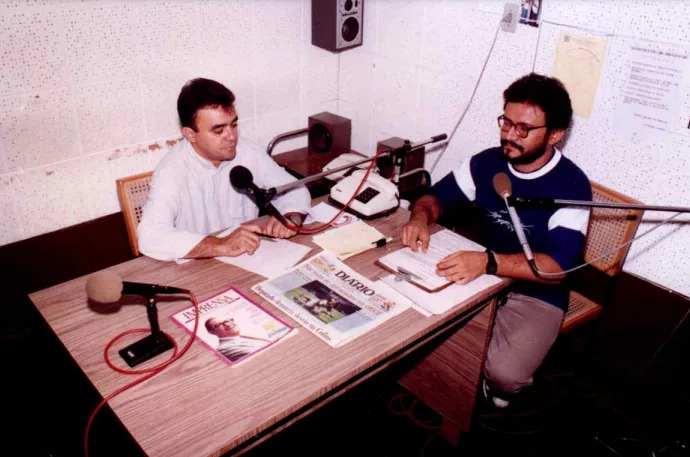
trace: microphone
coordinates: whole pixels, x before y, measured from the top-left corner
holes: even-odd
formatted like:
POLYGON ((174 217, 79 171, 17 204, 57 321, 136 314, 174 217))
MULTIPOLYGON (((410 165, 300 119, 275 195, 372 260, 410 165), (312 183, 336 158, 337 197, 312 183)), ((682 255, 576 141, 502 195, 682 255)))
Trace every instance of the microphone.
POLYGON ((132 282, 123 282, 121 278, 117 273, 110 271, 103 271, 89 277, 86 284, 86 290, 88 298, 98 303, 113 303, 119 301, 122 295, 142 295, 146 300, 147 315, 151 331, 151 334, 136 342, 118 351, 123 359, 131 368, 173 348, 174 344, 168 336, 160 330, 156 305, 155 295, 162 294, 192 294, 188 290, 174 287, 132 282))
POLYGON ((265 190, 258 187, 253 181, 253 176, 250 170, 243 166, 237 165, 232 168, 229 175, 230 182, 233 187, 240 191, 245 191, 253 196, 256 203, 260 210, 264 210, 275 217, 285 226, 289 228, 289 223, 282 214, 270 201, 276 193, 275 188, 265 190))
POLYGON ((253 176, 250 170, 243 166, 238 165, 231 169, 229 178, 232 186, 239 190, 246 190, 254 195, 258 194, 262 192, 253 182, 253 176))
POLYGON ((119 301, 122 295, 139 295, 145 297, 152 297, 159 294, 188 294, 187 290, 174 287, 132 282, 124 282, 117 273, 109 271, 104 271, 95 274, 89 277, 86 284, 86 290, 88 298, 99 303, 113 303, 119 301))
POLYGON ((493 179, 493 184, 495 192, 504 200, 512 223, 525 256, 533 271, 538 276, 533 254, 530 247, 518 215, 515 209, 511 204, 509 199, 512 195, 512 184, 507 174, 503 173, 497 173, 493 179))

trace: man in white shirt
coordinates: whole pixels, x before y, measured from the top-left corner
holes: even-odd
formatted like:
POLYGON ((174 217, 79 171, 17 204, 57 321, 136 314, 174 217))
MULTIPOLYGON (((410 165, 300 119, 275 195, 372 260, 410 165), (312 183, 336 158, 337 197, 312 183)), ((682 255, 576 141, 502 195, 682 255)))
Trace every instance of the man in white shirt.
POLYGON ((245 336, 241 335, 240 329, 232 318, 221 320, 217 318, 210 318, 205 322, 205 326, 208 332, 218 337, 219 339, 217 350, 226 357, 229 361, 234 362, 246 356, 255 352, 271 343, 269 340, 245 336))
MULTIPOLYGON (((260 187, 275 187, 294 181, 293 177, 277 164, 258 145, 238 137, 238 117, 234 105, 235 98, 231 91, 221 84, 207 79, 199 78, 187 82, 183 87, 178 98, 177 107, 184 138, 161 161, 154 173, 149 194, 138 230, 139 251, 150 257, 165 261, 222 256, 237 256, 246 253, 252 254, 260 246, 258 232, 280 238, 287 238, 296 234, 271 216, 263 227, 255 224, 242 225, 228 236, 221 238, 208 235, 258 217, 258 208, 249 196, 234 189, 229 180, 229 173, 234 166, 241 165, 252 171, 255 184, 260 187)), ((309 210, 311 199, 308 191, 302 186, 282 194, 273 200, 274 205, 294 226, 300 226, 309 210)))

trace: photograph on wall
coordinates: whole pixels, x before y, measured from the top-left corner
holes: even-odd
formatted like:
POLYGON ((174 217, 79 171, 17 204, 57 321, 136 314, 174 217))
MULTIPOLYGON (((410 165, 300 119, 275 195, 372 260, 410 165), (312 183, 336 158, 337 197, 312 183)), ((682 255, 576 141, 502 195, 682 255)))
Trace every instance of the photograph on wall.
POLYGON ((541 5, 543 0, 521 0, 521 5, 520 18, 519 23, 529 25, 535 27, 539 26, 538 22, 541 9, 541 5))

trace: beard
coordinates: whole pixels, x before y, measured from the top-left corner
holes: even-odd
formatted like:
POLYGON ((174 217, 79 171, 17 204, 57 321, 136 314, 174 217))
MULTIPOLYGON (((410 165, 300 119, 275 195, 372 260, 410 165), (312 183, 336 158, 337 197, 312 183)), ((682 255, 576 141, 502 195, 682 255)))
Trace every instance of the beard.
POLYGON ((530 164, 541 158, 547 152, 547 143, 546 138, 544 141, 539 147, 524 155, 524 147, 521 146, 511 141, 502 139, 500 142, 502 147, 509 145, 523 153, 521 156, 513 158, 507 156, 504 149, 503 157, 512 165, 525 165, 530 164))

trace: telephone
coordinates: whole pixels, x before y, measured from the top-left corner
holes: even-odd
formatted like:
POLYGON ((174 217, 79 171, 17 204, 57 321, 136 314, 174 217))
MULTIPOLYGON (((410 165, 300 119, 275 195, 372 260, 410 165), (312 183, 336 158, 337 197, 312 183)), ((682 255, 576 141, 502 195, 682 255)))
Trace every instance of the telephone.
MULTIPOLYGON (((356 162, 361 161, 364 157, 360 155, 351 153, 343 153, 323 167, 324 172, 338 168, 356 162)), ((341 180, 348 171, 347 169, 331 174, 327 175, 326 178, 335 181, 341 180)))
MULTIPOLYGON (((399 205, 399 193, 398 188, 394 183, 372 171, 360 190, 359 194, 355 197, 347 211, 363 219, 368 220, 388 215, 395 211, 399 205)), ((365 175, 366 170, 355 170, 352 174, 343 178, 335 185, 331 189, 329 201, 337 206, 342 207, 349 201, 365 175)))

